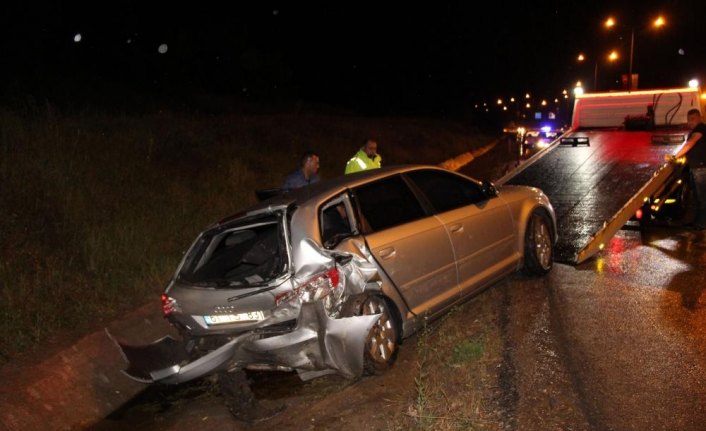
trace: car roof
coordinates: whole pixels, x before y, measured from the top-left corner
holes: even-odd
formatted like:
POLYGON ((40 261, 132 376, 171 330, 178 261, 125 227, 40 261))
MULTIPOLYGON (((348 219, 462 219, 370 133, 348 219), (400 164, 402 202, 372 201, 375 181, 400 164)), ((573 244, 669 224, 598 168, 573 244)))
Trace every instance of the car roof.
POLYGON ((367 170, 322 180, 300 188, 290 190, 262 201, 245 210, 247 215, 253 215, 260 212, 269 212, 279 209, 283 209, 293 204, 305 204, 310 201, 321 201, 341 192, 346 189, 355 187, 372 181, 405 172, 422 169, 428 169, 449 172, 468 177, 435 165, 407 164, 382 167, 377 169, 367 170))

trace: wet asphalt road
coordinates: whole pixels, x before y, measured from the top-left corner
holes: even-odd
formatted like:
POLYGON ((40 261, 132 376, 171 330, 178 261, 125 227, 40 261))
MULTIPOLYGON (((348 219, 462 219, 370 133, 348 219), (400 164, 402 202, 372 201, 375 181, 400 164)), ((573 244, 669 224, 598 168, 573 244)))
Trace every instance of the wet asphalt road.
POLYGON ((702 295, 706 284, 706 241, 704 232, 693 232, 670 229, 655 229, 643 238, 637 231, 620 231, 608 245, 607 251, 578 267, 559 266, 549 276, 549 295, 556 335, 564 349, 565 363, 575 387, 577 395, 590 428, 604 430, 706 430, 706 297, 702 295))
MULTIPOLYGON (((492 429, 535 430, 553 429, 576 430, 706 430, 706 294, 706 233, 656 227, 650 234, 642 236, 637 230, 620 230, 602 253, 579 266, 557 264, 549 275, 540 279, 514 276, 482 294, 496 296, 500 311, 504 350, 500 379, 503 423, 492 429)), ((205 385, 183 388, 180 401, 174 404, 173 395, 154 392, 149 399, 92 428, 96 430, 135 429, 166 430, 208 427, 233 430, 249 428, 233 420, 218 397, 205 385), (160 397, 173 399, 159 406, 160 397)), ((329 395, 316 397, 317 384, 304 386, 283 376, 279 382, 267 382, 280 392, 275 398, 288 406, 277 418, 278 428, 300 415, 303 404, 310 411, 320 410, 320 416, 311 415, 312 429, 328 429, 312 425, 329 413, 323 401, 348 384, 336 381, 323 383, 321 389, 329 395)), ((385 378, 399 379, 404 374, 413 374, 414 361, 408 359, 415 344, 406 343, 391 376, 372 377, 346 388, 370 393, 370 400, 395 398, 385 390, 385 378)), ((357 414, 353 408, 348 417, 336 412, 344 424, 357 414)), ((257 429, 267 429, 267 421, 257 429)))
POLYGON ((538 280, 516 279, 510 287, 505 311, 508 323, 503 333, 510 356, 510 380, 503 383, 507 401, 504 407, 512 412, 507 421, 511 429, 524 430, 561 429, 586 430, 706 430, 706 310, 706 233, 660 228, 643 237, 635 230, 620 230, 602 253, 579 266, 557 265, 547 277, 538 280))

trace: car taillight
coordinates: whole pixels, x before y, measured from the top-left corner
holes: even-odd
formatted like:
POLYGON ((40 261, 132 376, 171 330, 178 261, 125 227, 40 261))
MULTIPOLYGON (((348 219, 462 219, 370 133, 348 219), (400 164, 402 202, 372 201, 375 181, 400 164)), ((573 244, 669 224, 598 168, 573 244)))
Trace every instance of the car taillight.
POLYGON ((275 298, 275 305, 278 306, 281 304, 294 301, 298 299, 302 302, 312 302, 326 297, 336 290, 339 286, 340 280, 340 274, 337 268, 334 267, 324 272, 318 274, 299 286, 290 291, 278 294, 275 298))
POLYGON ((172 298, 165 294, 161 294, 161 299, 162 309, 164 317, 166 317, 178 310, 178 305, 176 299, 172 298))

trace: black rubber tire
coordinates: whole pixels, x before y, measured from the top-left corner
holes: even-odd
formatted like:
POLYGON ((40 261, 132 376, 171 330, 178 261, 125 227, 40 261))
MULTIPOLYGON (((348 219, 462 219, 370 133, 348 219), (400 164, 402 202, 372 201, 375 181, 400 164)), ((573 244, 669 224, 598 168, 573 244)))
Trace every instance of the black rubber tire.
POLYGON ((363 300, 359 311, 360 315, 382 314, 370 331, 365 345, 364 358, 364 372, 368 375, 378 375, 389 369, 394 363, 398 354, 400 338, 399 326, 390 306, 382 296, 376 295, 370 295, 363 300))
POLYGON ((682 220, 689 215, 689 209, 693 207, 695 201, 695 197, 693 195, 693 191, 688 179, 689 178, 682 177, 682 183, 677 194, 678 205, 678 209, 675 216, 677 219, 682 220))
POLYGON ((554 236, 552 230, 552 225, 548 215, 543 210, 534 210, 529 219, 525 233, 524 256, 524 271, 530 275, 543 275, 547 273, 551 270, 553 265, 554 243, 554 236))
POLYGON ((236 370, 231 372, 222 372, 217 375, 217 381, 224 403, 234 418, 251 424, 266 420, 274 416, 283 410, 285 406, 284 404, 273 407, 264 407, 256 398, 250 387, 248 378, 244 370, 236 370))
POLYGON ((257 402, 250 388, 246 373, 242 370, 237 370, 233 372, 222 372, 217 375, 218 386, 226 406, 233 416, 239 419, 249 420, 249 414, 257 402))
POLYGON ((652 224, 652 220, 651 203, 648 201, 643 204, 642 209, 642 215, 639 221, 639 227, 641 233, 648 233, 652 224))

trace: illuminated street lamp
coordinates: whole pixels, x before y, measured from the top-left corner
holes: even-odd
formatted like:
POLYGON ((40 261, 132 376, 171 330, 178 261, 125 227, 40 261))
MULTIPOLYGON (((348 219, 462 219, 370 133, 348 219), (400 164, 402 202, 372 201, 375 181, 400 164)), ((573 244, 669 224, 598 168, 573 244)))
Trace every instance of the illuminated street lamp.
POLYGON ((581 81, 577 81, 576 85, 573 91, 575 96, 580 96, 584 94, 584 89, 583 89, 581 81))
MULTIPOLYGON (((602 54, 600 55, 595 55, 593 59, 594 63, 594 72, 593 87, 593 91, 598 91, 598 85, 597 78, 598 68, 599 62, 604 61, 600 58, 602 58, 602 54)), ((606 57, 609 62, 615 62, 619 57, 618 51, 613 50, 606 57)), ((588 60, 587 56, 583 53, 579 53, 576 58, 577 62, 581 63, 588 60)))
MULTIPOLYGON (((629 70, 628 81, 628 91, 632 90, 632 80, 633 62, 634 54, 635 34, 635 30, 634 26, 630 27, 631 31, 630 48, 629 70)), ((660 28, 667 24, 663 16, 659 16, 653 21, 652 26, 655 28, 660 28)), ((616 21, 610 16, 604 23, 605 27, 610 29, 616 25, 616 21)))
MULTIPOLYGON (((593 91, 597 91, 598 89, 597 85, 597 81, 598 61, 594 59, 594 74, 593 87, 593 91)), ((585 55, 581 52, 577 57, 577 61, 581 63, 586 59, 585 55)))

